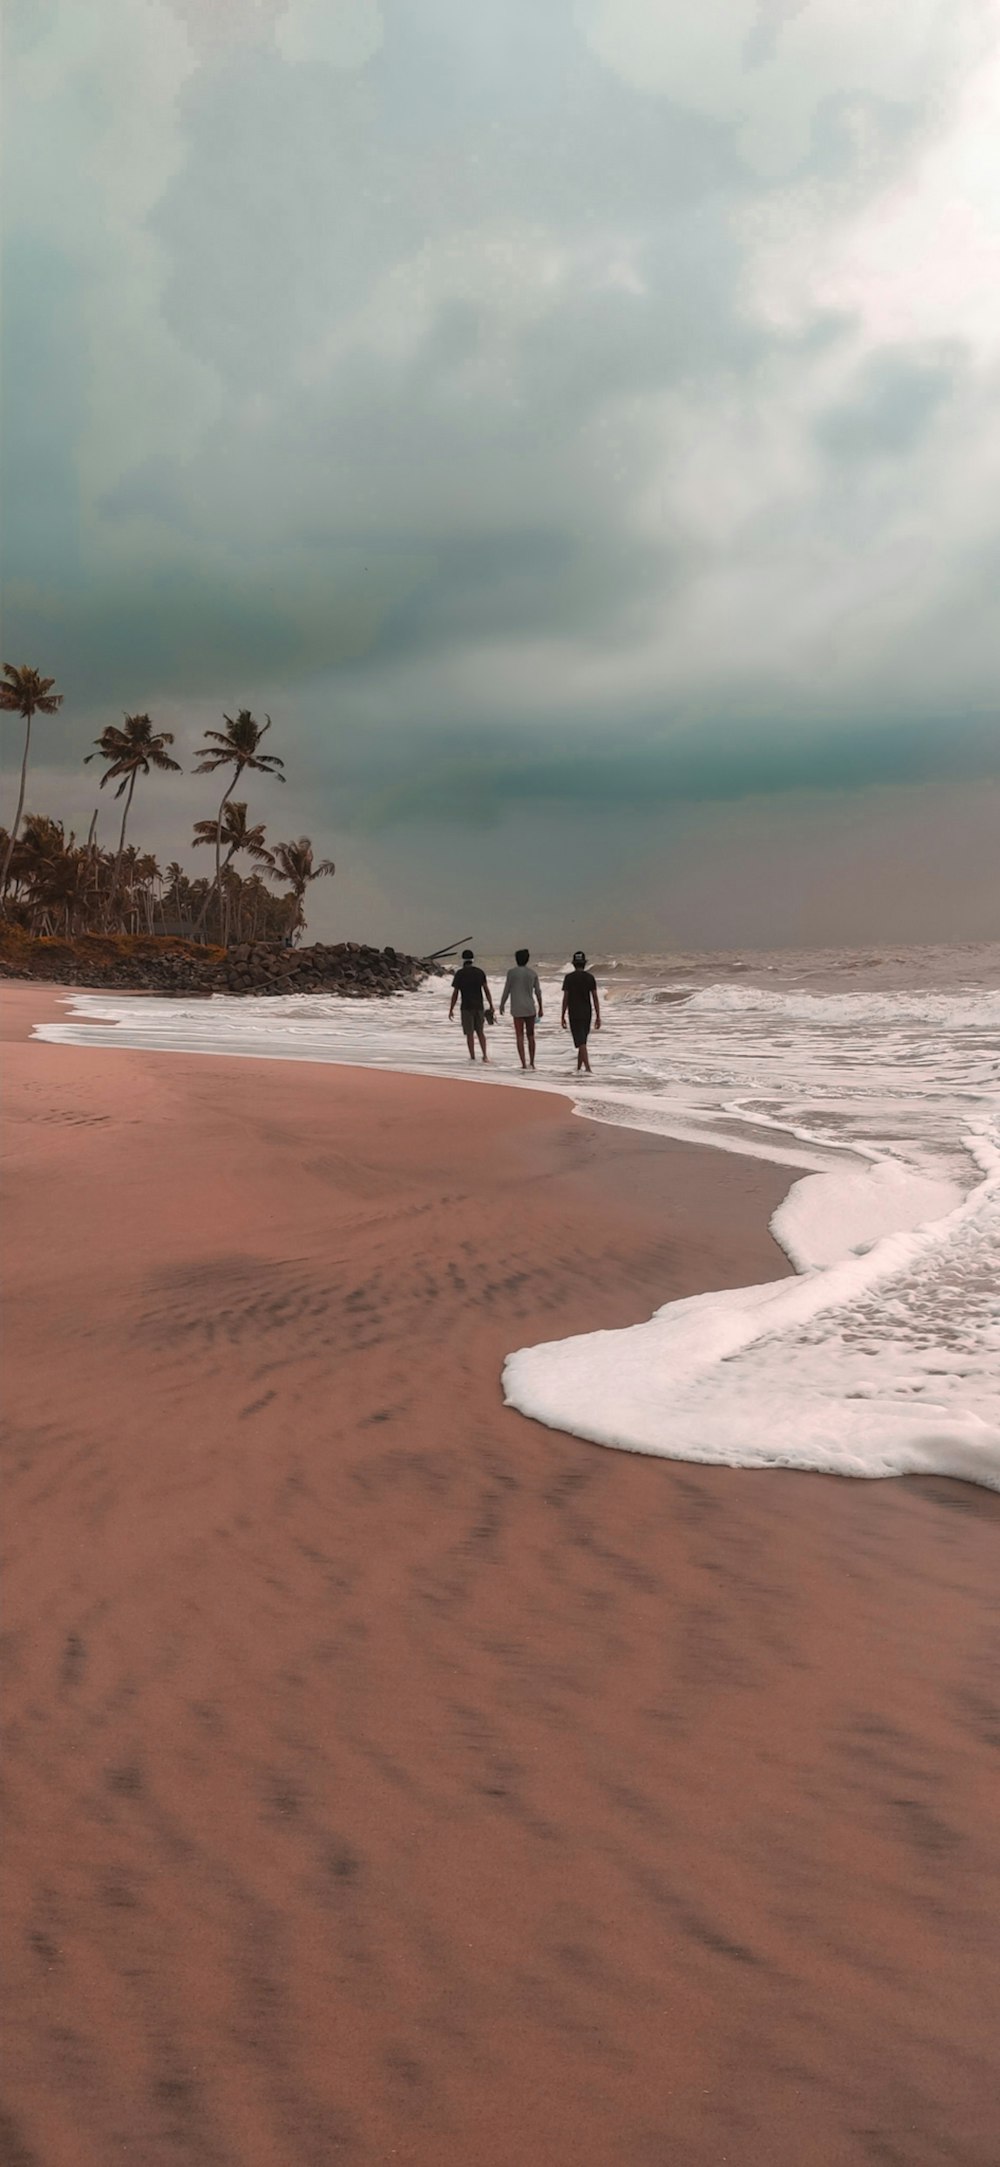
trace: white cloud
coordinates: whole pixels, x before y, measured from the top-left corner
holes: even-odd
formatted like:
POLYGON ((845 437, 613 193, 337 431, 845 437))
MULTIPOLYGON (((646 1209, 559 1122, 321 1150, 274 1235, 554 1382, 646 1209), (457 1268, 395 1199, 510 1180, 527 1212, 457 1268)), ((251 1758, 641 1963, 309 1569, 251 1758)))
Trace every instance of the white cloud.
POLYGON ((697 6, 678 5, 678 0, 580 0, 578 16, 596 55, 631 88, 662 96, 736 129, 741 150, 752 170, 770 179, 792 171, 805 157, 818 113, 833 100, 879 99, 904 104, 939 96, 979 33, 987 0, 950 0, 876 0, 765 0, 698 0, 697 6))
POLYGON ((364 67, 382 46, 384 31, 378 0, 284 0, 275 30, 275 41, 282 57, 290 63, 327 66, 340 70, 352 70, 364 67))
POLYGON ((817 184, 781 193, 743 213, 742 227, 748 249, 747 298, 767 322, 786 330, 799 329, 821 309, 849 312, 871 345, 939 338, 965 340, 981 360, 1000 355, 1000 12, 994 16, 993 48, 963 83, 951 107, 903 168, 885 179, 865 201, 842 204, 817 184))

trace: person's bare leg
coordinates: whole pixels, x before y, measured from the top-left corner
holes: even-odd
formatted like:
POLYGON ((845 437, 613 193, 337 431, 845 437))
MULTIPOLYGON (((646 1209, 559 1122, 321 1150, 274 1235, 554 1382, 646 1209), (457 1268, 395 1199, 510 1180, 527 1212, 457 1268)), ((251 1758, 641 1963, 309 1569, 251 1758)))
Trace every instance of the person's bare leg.
POLYGON ((513 1020, 518 1055, 522 1068, 526 1068, 525 1043, 525 1019, 516 1016, 513 1020))
POLYGON ((525 1019, 524 1026, 524 1033, 526 1038, 529 1057, 529 1065, 532 1070, 535 1066, 535 1018, 525 1019))
MULTIPOLYGON (((488 1062, 488 1056, 484 1029, 477 1027, 477 1034, 481 1048, 482 1062, 488 1062)), ((471 1058, 475 1059, 474 1051, 471 1058)))
POLYGON ((469 1057, 471 1061, 475 1062, 475 1035, 474 1030, 470 1029, 465 1035, 469 1053, 469 1057))

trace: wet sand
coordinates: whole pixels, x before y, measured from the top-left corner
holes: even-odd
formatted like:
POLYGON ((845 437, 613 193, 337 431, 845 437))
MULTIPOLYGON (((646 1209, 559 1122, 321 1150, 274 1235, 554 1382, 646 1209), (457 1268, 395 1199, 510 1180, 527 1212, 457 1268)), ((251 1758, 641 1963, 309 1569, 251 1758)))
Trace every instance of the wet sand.
POLYGON ((504 1353, 531 1340, 637 1320, 671 1295, 775 1276, 784 1266, 765 1223, 786 1182, 780 1170, 583 1123, 555 1098, 314 1066, 67 1049, 27 1042, 29 1020, 58 1011, 49 989, 5 987, 4 1224, 7 1451, 4 2167, 364 2167, 535 2167, 994 2167, 1000 2153, 1000 1574, 1000 1497, 946 1481, 868 1483, 689 1467, 599 1451, 505 1411, 496 1381, 504 1353))

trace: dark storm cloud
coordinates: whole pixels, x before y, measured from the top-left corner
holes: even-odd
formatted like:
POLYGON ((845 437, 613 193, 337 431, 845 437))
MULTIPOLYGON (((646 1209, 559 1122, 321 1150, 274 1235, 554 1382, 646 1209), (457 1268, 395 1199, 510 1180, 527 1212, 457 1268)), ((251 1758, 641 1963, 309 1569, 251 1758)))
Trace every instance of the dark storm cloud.
POLYGON ((84 416, 85 374, 81 359, 82 270, 67 254, 51 246, 37 246, 14 234, 3 250, 2 383, 7 424, 0 432, 0 502, 2 506, 5 573, 28 579, 51 578, 53 568, 68 586, 80 575, 79 488, 74 456, 84 416))
POLYGON ((711 720, 679 737, 616 733, 610 717, 599 750, 570 731, 515 743, 509 730, 478 734, 473 750, 467 735, 456 732, 423 742, 420 773, 365 789, 365 770, 341 759, 340 770, 357 824, 376 830, 424 816, 491 823, 519 805, 577 808, 608 814, 687 804, 726 804, 753 797, 780 798, 804 791, 855 792, 879 786, 1000 777, 1000 732, 992 715, 888 721, 878 716, 850 728, 796 730, 764 718, 738 729, 711 720))

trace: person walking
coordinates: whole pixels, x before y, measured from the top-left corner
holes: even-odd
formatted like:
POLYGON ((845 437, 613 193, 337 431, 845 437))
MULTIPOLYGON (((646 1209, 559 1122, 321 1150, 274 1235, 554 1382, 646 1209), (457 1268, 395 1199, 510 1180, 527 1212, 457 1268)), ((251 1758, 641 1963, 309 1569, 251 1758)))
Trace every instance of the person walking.
POLYGON ((484 1026, 487 1019, 492 1026, 494 1019, 494 1005, 485 973, 474 961, 474 953, 470 948, 462 951, 462 966, 453 976, 449 1020, 453 1017, 456 1006, 460 1001, 461 1026, 465 1035, 471 1061, 475 1062, 475 1041, 478 1037, 483 1063, 488 1061, 484 1026))
POLYGON ((537 972, 530 964, 530 952, 526 947, 516 950, 514 966, 508 970, 500 1004, 501 1016, 509 999, 519 1060, 522 1068, 535 1068, 535 1021, 543 1016, 542 992, 537 972))
POLYGON ((572 970, 564 977, 561 1017, 562 1028, 570 1030, 577 1053, 577 1070, 591 1073, 588 1049, 588 1040, 592 1022, 595 1030, 602 1028, 596 979, 588 969, 586 956, 582 950, 574 953, 572 970))

